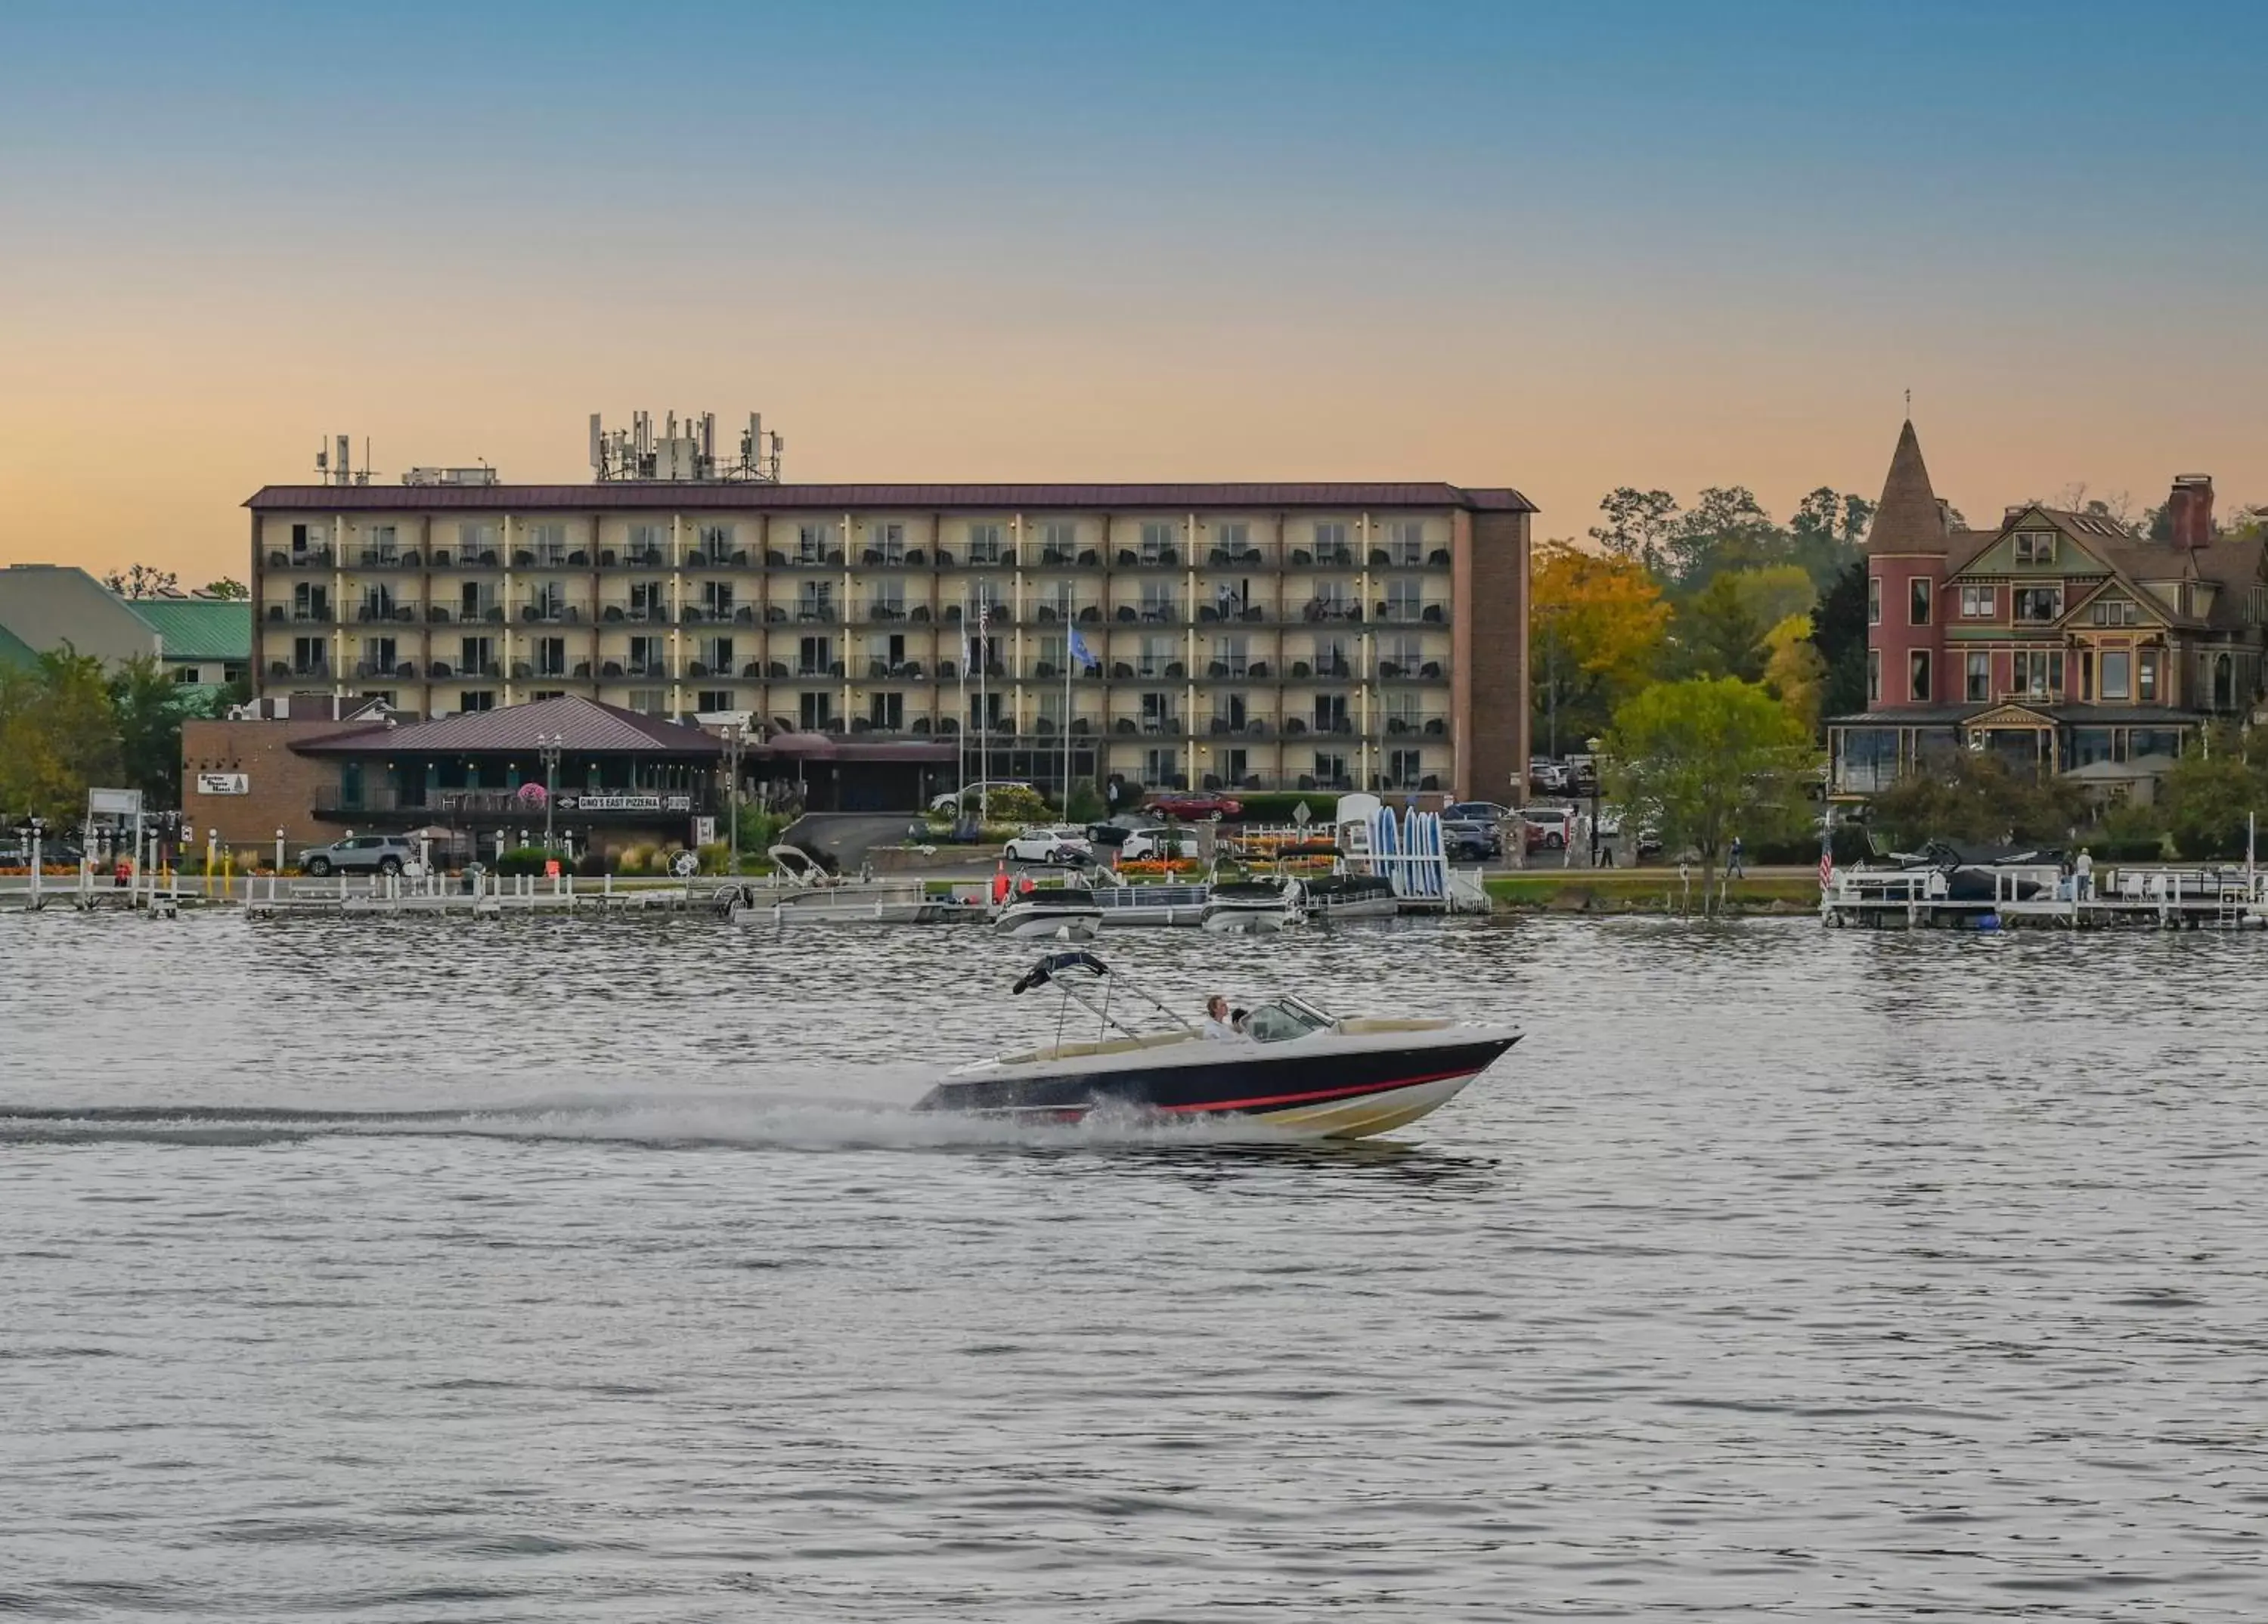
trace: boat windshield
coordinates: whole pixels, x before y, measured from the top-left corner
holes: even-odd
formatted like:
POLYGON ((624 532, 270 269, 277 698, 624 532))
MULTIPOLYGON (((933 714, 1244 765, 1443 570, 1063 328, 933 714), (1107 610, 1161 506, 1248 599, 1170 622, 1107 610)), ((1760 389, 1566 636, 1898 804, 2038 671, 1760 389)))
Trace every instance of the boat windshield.
POLYGON ((1296 999, 1287 998, 1260 1006, 1250 1012, 1245 1029, 1247 1036, 1257 1043, 1274 1043, 1299 1038, 1317 1031, 1329 1030, 1334 1023, 1329 1018, 1296 999))

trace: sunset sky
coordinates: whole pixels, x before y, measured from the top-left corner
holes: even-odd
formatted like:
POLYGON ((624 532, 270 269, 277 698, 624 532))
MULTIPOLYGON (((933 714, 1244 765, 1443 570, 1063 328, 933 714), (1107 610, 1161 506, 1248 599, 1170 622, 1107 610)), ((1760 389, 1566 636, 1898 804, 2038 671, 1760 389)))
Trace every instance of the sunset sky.
POLYGON ((369 437, 379 471, 487 458, 511 481, 585 480, 586 415, 760 409, 785 434, 791 480, 1423 478, 1518 485, 1543 506, 1539 535, 1580 534, 1609 486, 1750 484, 1777 513, 1815 484, 1878 490, 1909 389, 1937 486, 1976 518, 2077 481, 2154 503, 2176 471, 2214 474, 2224 506, 2268 499, 2268 9, 2256 4, 1722 0, 1713 4, 984 4, 89 6, 13 0, 0 12, 0 562, 158 563, 192 582, 246 570, 245 496, 307 475, 322 436, 369 437))

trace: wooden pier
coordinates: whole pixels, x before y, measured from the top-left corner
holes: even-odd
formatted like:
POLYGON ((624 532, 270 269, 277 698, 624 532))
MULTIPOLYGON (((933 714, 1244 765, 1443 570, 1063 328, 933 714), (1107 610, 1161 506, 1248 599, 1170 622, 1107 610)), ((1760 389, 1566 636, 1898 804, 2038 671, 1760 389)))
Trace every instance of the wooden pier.
POLYGON ((2241 930, 2268 927, 2268 873, 2241 865, 2219 867, 2130 867, 2100 869, 2083 890, 2076 877, 2042 864, 1962 870, 1957 881, 1938 868, 1837 870, 1821 899, 1821 918, 1830 926, 1997 930, 2033 927, 2067 929, 2241 930), (1991 895, 1969 895, 1981 881, 1991 882, 1991 895))

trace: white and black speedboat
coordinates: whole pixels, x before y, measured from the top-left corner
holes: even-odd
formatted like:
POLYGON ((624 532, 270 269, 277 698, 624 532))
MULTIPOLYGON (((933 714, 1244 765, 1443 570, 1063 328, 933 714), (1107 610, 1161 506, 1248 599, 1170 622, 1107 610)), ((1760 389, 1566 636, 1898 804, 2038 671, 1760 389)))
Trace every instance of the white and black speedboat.
POLYGON ((1211 932, 1237 934, 1267 934, 1282 930, 1300 918, 1300 882, 1287 877, 1278 880, 1218 881, 1211 885, 1200 920, 1201 928, 1211 932))
POLYGON ((1067 950, 1045 956, 1013 985, 1015 993, 1052 986, 1064 999, 1055 1042, 962 1067, 919 1101, 917 1110, 968 1112, 1037 1122, 1077 1122, 1096 1114, 1120 1114, 1136 1119, 1250 1124, 1264 1137, 1362 1138, 1389 1131, 1428 1114, 1451 1099, 1521 1039, 1520 1030, 1437 1019, 1335 1016, 1305 998, 1285 994, 1251 1009, 1240 1037, 1208 1037, 1089 951, 1067 950), (1092 1037, 1064 1036, 1074 1018, 1092 1037))
POLYGON ((1001 906, 992 923, 997 934, 1031 940, 1064 939, 1091 941, 1100 931, 1104 913, 1089 890, 1082 886, 1036 887, 1009 898, 1001 906))

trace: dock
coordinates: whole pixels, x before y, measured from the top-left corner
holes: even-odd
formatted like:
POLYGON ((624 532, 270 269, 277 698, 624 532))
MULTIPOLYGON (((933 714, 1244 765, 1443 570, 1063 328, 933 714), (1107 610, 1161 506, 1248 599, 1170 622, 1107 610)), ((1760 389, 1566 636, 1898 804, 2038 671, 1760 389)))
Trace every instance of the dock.
POLYGON ((2002 930, 2016 928, 2198 930, 2235 931, 2268 927, 2268 873, 2248 866, 2107 868, 2098 871, 2083 896, 2073 877, 2050 865, 2014 865, 1962 870, 1957 881, 1940 868, 1837 870, 1821 897, 1820 912, 1824 925, 1863 928, 2002 930), (1990 894, 1980 893, 1981 882, 1990 882, 1990 894))

